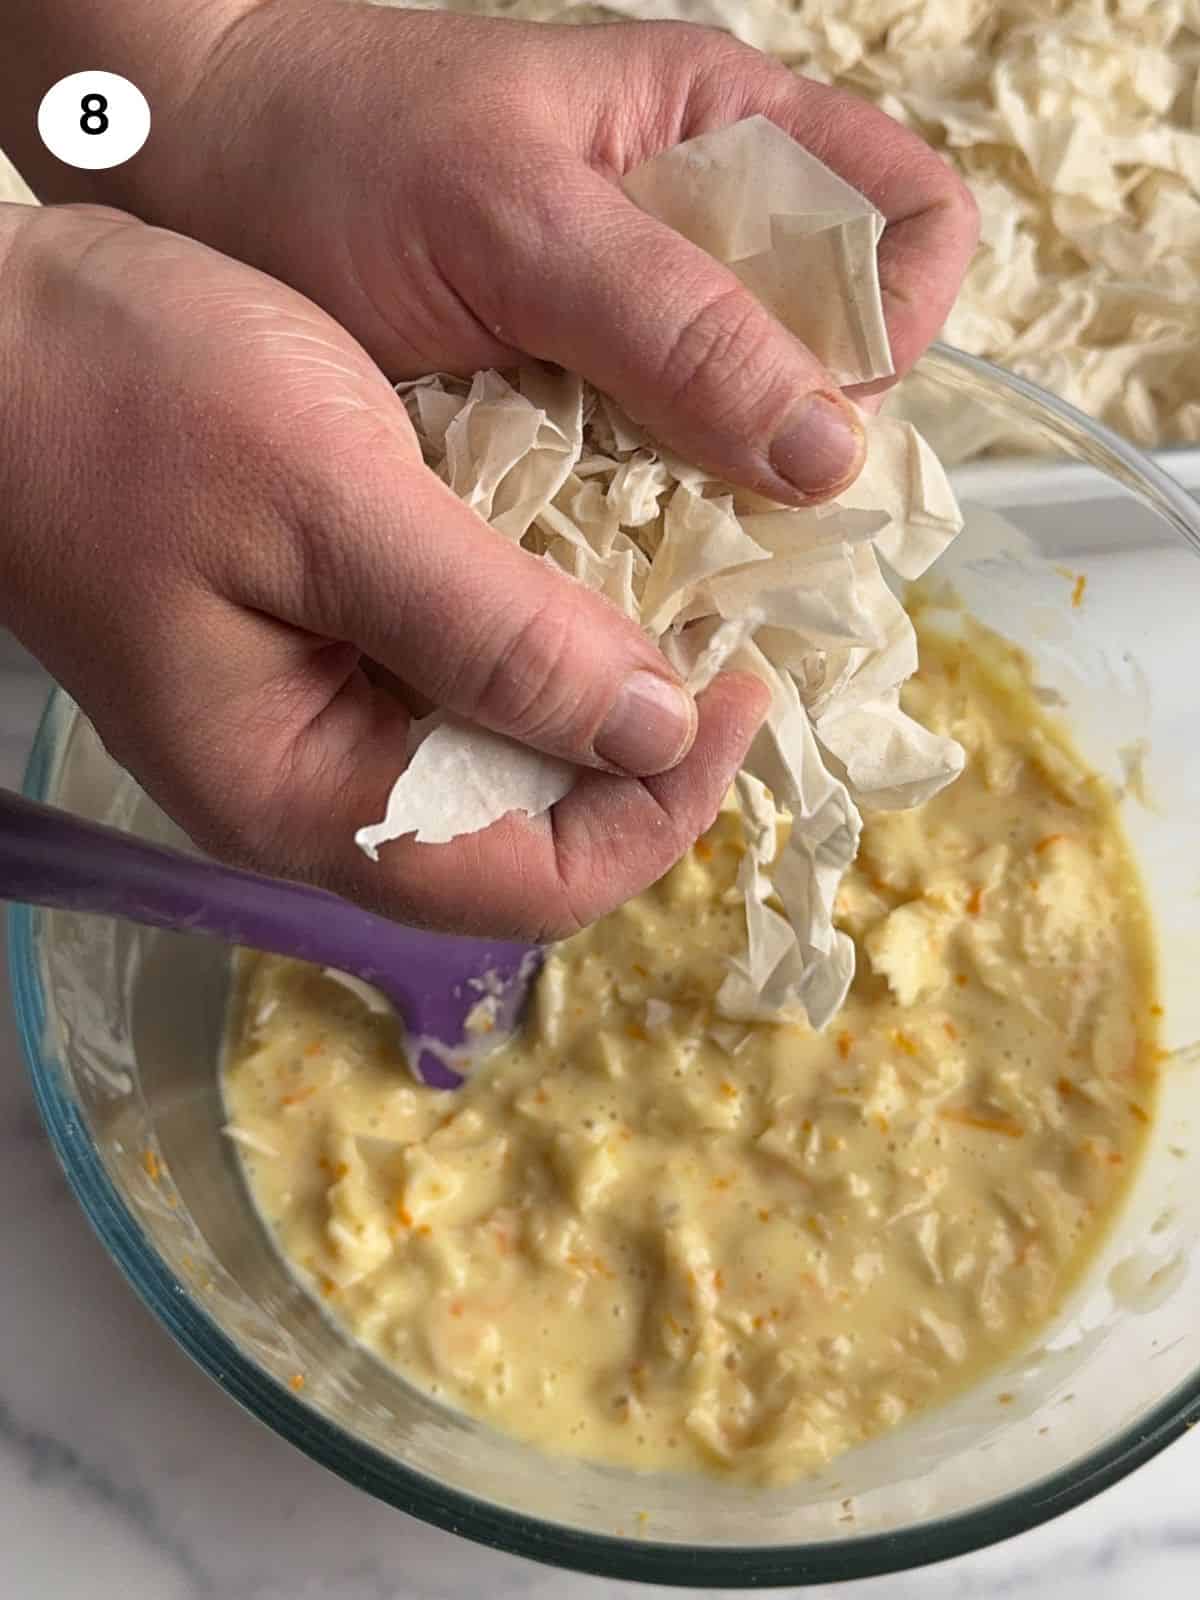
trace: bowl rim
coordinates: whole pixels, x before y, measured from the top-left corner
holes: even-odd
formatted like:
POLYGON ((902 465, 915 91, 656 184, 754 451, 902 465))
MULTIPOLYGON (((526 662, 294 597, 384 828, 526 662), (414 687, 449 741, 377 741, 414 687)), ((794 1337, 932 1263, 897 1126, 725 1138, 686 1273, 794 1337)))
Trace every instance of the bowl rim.
MULTIPOLYGON (((590 1532, 500 1507, 447 1485, 361 1441, 325 1417, 250 1359, 175 1278, 109 1177, 56 1063, 45 1051, 45 1009, 34 908, 14 903, 9 908, 9 971, 18 1031, 40 1114, 66 1179, 98 1237, 141 1300, 198 1366, 246 1411, 343 1480, 434 1526, 488 1546, 556 1567, 622 1580, 695 1587, 802 1586, 883 1575, 934 1564, 1004 1540, 1058 1516, 1121 1480, 1200 1421, 1200 1369, 1119 1435, 1062 1469, 977 1507, 889 1532, 777 1546, 684 1546, 647 1538, 590 1532)), ((1122 469, 1116 476, 1145 499, 1200 555, 1200 507, 1168 474, 1118 435, 1038 385, 979 358, 938 343, 926 361, 991 382, 1050 413, 1065 431, 1087 438, 1122 469)), ((22 785, 25 795, 44 802, 57 775, 59 736, 69 696, 54 687, 40 721, 22 785)))

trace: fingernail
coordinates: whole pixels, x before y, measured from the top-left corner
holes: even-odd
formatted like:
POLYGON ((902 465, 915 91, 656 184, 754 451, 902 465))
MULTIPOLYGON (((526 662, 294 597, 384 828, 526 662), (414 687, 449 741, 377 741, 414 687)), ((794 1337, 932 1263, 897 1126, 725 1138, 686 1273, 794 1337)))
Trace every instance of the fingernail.
POLYGON ((632 776, 650 776, 673 768, 692 746, 699 718, 694 700, 684 687, 650 671, 641 670, 632 674, 625 682, 594 740, 593 747, 598 758, 632 776))
POLYGON ((830 495, 846 485, 858 471, 865 448, 864 432, 846 401, 835 395, 819 392, 808 396, 770 446, 769 459, 775 471, 801 492, 809 496, 830 495))

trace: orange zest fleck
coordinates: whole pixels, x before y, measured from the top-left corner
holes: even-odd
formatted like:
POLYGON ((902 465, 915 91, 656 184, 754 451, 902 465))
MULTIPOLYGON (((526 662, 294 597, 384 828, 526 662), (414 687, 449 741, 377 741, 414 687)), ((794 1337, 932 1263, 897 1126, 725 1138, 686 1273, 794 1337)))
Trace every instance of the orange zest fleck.
POLYGON ((707 862, 711 860, 713 856, 713 849, 705 839, 699 839, 694 846, 694 852, 697 858, 703 862, 707 862))
POLYGON ((966 987, 969 981, 968 975, 964 973, 955 974, 955 982, 958 987, 966 987))
POLYGON ((1079 1148, 1081 1154, 1099 1162, 1114 1166, 1123 1165, 1123 1156, 1117 1152, 1107 1148, 1107 1141, 1088 1137, 1082 1141, 1079 1148))
POLYGON ((464 1307, 462 1301, 453 1301, 449 1307, 449 1314, 457 1318, 462 1316, 464 1312, 464 1307))
POLYGON ((406 1228, 411 1228, 413 1224, 413 1220, 410 1210, 401 1202, 396 1203, 395 1214, 399 1222, 406 1228))
POLYGON ((916 1056, 919 1052, 919 1046, 913 1038, 902 1030, 897 1029, 892 1031, 892 1039, 897 1048, 909 1056, 916 1056))
POLYGON ((1150 1010, 1150 1015, 1157 1018, 1161 1018, 1164 1014, 1164 1009, 1161 1004, 1156 1003, 1151 1005, 1150 1010))
POLYGON ((294 1391, 298 1392, 304 1388, 306 1379, 302 1373, 296 1372, 291 1375, 288 1380, 289 1387, 294 1391))
POLYGON ((1081 573, 1076 577, 1072 591, 1071 603, 1074 608, 1079 608, 1082 604, 1087 584, 1087 575, 1081 573))
POLYGON ((162 1169, 161 1163, 154 1150, 148 1147, 142 1153, 142 1165, 147 1175, 151 1181, 157 1183, 161 1175, 162 1169))
POLYGON ((1148 1123, 1150 1119, 1146 1110, 1135 1102, 1128 1102, 1128 1108, 1130 1112, 1135 1118, 1143 1123, 1148 1123))
POLYGON ((727 1190, 731 1187, 733 1180, 731 1176, 717 1176, 712 1181, 712 1189, 719 1191, 727 1190))
POLYGON ((718 1088, 721 1095, 728 1099, 736 1098, 738 1091, 734 1084, 724 1079, 719 1082, 718 1088))
POLYGON ((1036 842, 1033 848, 1036 854, 1041 854, 1056 844, 1063 841, 1067 838, 1066 834, 1060 832, 1048 834, 1036 842))
POLYGON ((627 1024, 625 1031, 628 1037, 636 1041, 643 1042, 647 1041, 647 1035, 643 1025, 636 1023, 627 1024))
POLYGON ((760 1207, 757 1214, 760 1222, 765 1223, 770 1220, 771 1213, 769 1209, 760 1207))
POLYGON ((325 1047, 323 1039, 315 1039, 306 1046, 303 1054, 308 1057, 314 1057, 323 1053, 325 1047))
POLYGON ((649 977, 649 970, 642 964, 638 962, 631 963, 631 969, 633 973, 641 977, 649 977))
POLYGON ((1007 1118, 979 1113, 964 1107, 948 1107, 940 1110, 938 1114, 941 1119, 957 1124, 1014 1138, 1022 1137, 1024 1132, 1020 1125, 1007 1118))
POLYGON ((953 1041, 959 1039, 959 1031, 956 1025, 950 1020, 946 1020, 943 1024, 944 1031, 949 1039, 953 1041))
POLYGON ((982 909, 983 889, 982 885, 976 885, 966 903, 966 912, 972 916, 978 916, 982 909))
POLYGON ((280 1106, 286 1108, 302 1103, 316 1093, 316 1086, 311 1085, 304 1088, 293 1091, 281 1097, 280 1106))
POLYGON ((854 1043, 854 1036, 848 1031, 842 1031, 836 1039, 836 1047, 839 1057, 844 1060, 848 1059, 854 1043))
POLYGON ((713 1287, 718 1292, 722 1292, 725 1287, 725 1280, 723 1272, 720 1268, 714 1272, 713 1279, 713 1287))
POLYGON ((1058 1092, 1064 1099, 1069 1098, 1075 1093, 1075 1086, 1067 1076, 1060 1076, 1055 1084, 1058 1092))

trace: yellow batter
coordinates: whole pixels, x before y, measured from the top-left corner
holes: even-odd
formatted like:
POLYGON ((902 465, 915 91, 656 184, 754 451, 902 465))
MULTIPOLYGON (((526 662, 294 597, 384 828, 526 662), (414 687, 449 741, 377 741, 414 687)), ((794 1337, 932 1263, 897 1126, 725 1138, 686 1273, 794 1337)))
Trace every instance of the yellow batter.
POLYGON ((661 883, 554 953, 540 982, 529 1027, 456 1094, 418 1088, 405 1071, 395 1022, 314 969, 276 958, 246 957, 225 1074, 226 1105, 254 1198, 283 1253, 353 1334, 431 1393, 540 1445, 645 1469, 712 1469, 760 1481, 786 1481, 941 1398, 1013 1351, 1047 1320, 1097 1245, 1135 1166, 1154 1103, 1156 1011, 1147 915, 1112 800, 1038 708, 1023 657, 979 628, 957 641, 922 630, 920 672, 905 691, 906 710, 967 748, 965 776, 918 811, 868 818, 860 858, 841 891, 840 922, 858 943, 858 974, 843 1012, 824 1036, 797 1026, 721 1022, 712 1012, 726 957, 744 945, 744 916, 732 886, 742 839, 731 810, 661 883))

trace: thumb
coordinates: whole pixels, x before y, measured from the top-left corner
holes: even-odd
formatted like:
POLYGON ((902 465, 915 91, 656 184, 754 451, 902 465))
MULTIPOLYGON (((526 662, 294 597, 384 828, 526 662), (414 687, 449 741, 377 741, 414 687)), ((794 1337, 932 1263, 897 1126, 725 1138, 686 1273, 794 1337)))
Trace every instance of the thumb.
POLYGON ((312 631, 351 642, 427 700, 530 746, 578 764, 644 778, 673 768, 688 753, 697 732, 696 702, 665 658, 638 627, 606 599, 496 532, 427 469, 376 455, 357 479, 347 527, 320 531, 299 566, 287 620, 312 631))
POLYGON ((494 319, 510 344, 581 373, 683 457, 733 481, 789 503, 818 502, 837 494, 859 473, 865 456, 865 439, 855 412, 821 362, 771 315, 727 267, 637 207, 601 176, 584 167, 559 186, 546 229, 516 269, 497 276, 487 295, 505 297, 494 319))

